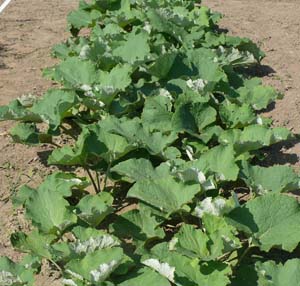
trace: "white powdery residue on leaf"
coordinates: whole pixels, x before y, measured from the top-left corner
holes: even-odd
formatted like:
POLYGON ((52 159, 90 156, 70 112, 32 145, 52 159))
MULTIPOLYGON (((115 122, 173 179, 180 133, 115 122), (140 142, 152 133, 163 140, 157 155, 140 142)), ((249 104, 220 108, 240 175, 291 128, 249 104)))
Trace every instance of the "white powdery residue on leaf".
POLYGON ((152 28, 152 27, 148 21, 146 21, 143 29, 149 34, 151 34, 152 28))
POLYGON ((50 123, 48 118, 46 118, 48 117, 43 114, 40 114, 40 116, 44 123, 48 124, 49 126, 50 123))
POLYGON ((11 286, 17 284, 15 283, 20 283, 22 282, 20 278, 15 276, 10 272, 6 271, 0 271, 0 286, 11 286))
POLYGON ((85 96, 93 98, 96 97, 93 91, 87 91, 86 93, 85 91, 85 96))
POLYGON ((87 59, 89 55, 91 49, 90 49, 89 45, 84 45, 81 50, 79 56, 81 59, 87 59))
POLYGON ((195 209, 195 213, 197 217, 202 218, 202 216, 206 213, 218 216, 222 214, 222 212, 226 206, 226 201, 222 198, 218 198, 213 201, 212 197, 208 197, 201 201, 200 204, 195 209))
POLYGON ((93 90, 92 89, 92 87, 90 85, 84 84, 82 85, 81 85, 80 89, 86 92, 89 91, 93 90))
POLYGON ((168 263, 162 263, 157 259, 148 259, 142 262, 142 263, 147 266, 155 270, 163 276, 173 283, 176 283, 174 282, 175 276, 175 267, 170 266, 168 263))
POLYGON ((183 181, 186 182, 196 182, 200 184, 203 184, 206 180, 206 178, 203 172, 196 168, 192 167, 192 168, 187 169, 178 173, 179 178, 183 181))
POLYGON ((215 185, 214 181, 213 181, 210 179, 202 183, 202 186, 205 191, 213 190, 216 189, 216 185, 215 185))
POLYGON ((71 286, 79 286, 71 279, 63 279, 62 282, 64 285, 71 286))
POLYGON ((35 101, 36 101, 37 97, 31 94, 26 94, 28 95, 22 95, 21 97, 17 98, 19 102, 20 102, 22 106, 27 107, 31 107, 35 101))
POLYGON ((186 146, 186 153, 188 157, 190 160, 191 161, 195 161, 194 156, 193 158, 194 152, 191 146, 186 146))
POLYGON ((104 263, 100 265, 97 269, 91 271, 90 273, 92 277, 93 282, 101 282, 105 281, 114 270, 120 265, 120 261, 112 260, 112 261, 108 263, 104 263))
POLYGON ((84 278, 79 274, 74 272, 69 269, 68 269, 64 272, 75 278, 76 279, 81 280, 79 281, 84 281, 84 278))
POLYGON ((110 96, 108 95, 113 95, 115 92, 116 91, 114 86, 103 86, 102 89, 104 93, 104 94, 110 96))
POLYGON ((263 121, 261 117, 257 117, 256 123, 259 125, 263 125, 263 121))
POLYGON ((257 193, 260 195, 264 195, 268 193, 268 189, 267 191, 263 186, 259 184, 257 187, 257 193))
POLYGON ((239 247, 239 244, 235 243, 237 242, 228 237, 224 235, 221 236, 224 241, 230 248, 234 249, 239 247))
POLYGON ((95 238, 91 237, 91 238, 83 242, 79 241, 73 244, 72 245, 73 250, 78 254, 83 253, 89 253, 93 252, 98 249, 110 248, 119 245, 119 242, 109 235, 104 235, 95 238))
POLYGON ((169 98, 172 102, 173 100, 173 98, 171 94, 167 89, 161 88, 159 90, 159 96, 163 96, 169 98))
POLYGON ((67 182, 70 182, 75 184, 78 185, 82 183, 82 180, 78 178, 73 178, 71 179, 66 179, 67 182))
POLYGON ((207 85, 207 81, 206 81, 202 79, 198 79, 194 80, 190 79, 186 81, 187 86, 193 90, 197 92, 199 92, 203 91, 206 85, 207 85))

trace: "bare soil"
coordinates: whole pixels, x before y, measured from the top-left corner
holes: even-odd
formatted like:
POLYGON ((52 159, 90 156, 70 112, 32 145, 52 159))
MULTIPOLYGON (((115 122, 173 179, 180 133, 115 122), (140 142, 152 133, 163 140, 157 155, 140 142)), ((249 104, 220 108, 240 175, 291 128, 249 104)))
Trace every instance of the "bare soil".
MULTIPOLYGON (((300 9, 299 0, 204 0, 204 4, 225 15, 220 25, 234 35, 249 37, 260 45, 267 55, 262 64, 265 66, 257 72, 265 82, 274 86, 285 94, 285 98, 277 102, 274 108, 265 114, 273 118, 276 125, 286 126, 295 132, 300 132, 300 9)), ((68 12, 77 6, 78 0, 13 0, 6 10, 0 16, 0 105, 6 104, 11 100, 24 94, 41 95, 47 88, 51 87, 51 82, 44 80, 41 75, 41 69, 52 65, 56 62, 50 57, 51 46, 62 41, 67 38, 68 34, 66 30, 66 16, 68 12)), ((20 255, 11 248, 9 238, 11 233, 18 230, 28 229, 30 225, 23 219, 22 211, 13 209, 9 198, 19 186, 28 182, 32 185, 37 185, 48 171, 44 168, 43 159, 47 155, 48 146, 34 148, 13 144, 6 134, 12 123, 0 123, 0 255, 7 255, 14 259, 19 259, 20 255)), ((300 143, 295 142, 292 146, 282 147, 274 151, 280 151, 281 155, 274 155, 272 160, 276 163, 288 163, 299 167, 300 143)), ((48 267, 38 280, 36 285, 60 285, 50 274, 48 267)))
MULTIPOLYGON (((13 99, 28 93, 40 96, 43 92, 51 86, 51 82, 42 78, 41 69, 54 65, 55 61, 50 57, 51 47, 68 37, 66 17, 69 12, 77 6, 78 0, 13 0, 0 16, 0 105, 6 104, 13 99)), ((15 260, 20 259, 20 254, 14 251, 10 245, 9 235, 15 231, 28 229, 29 227, 20 210, 14 210, 11 203, 8 199, 22 184, 27 183, 37 185, 48 170, 44 167, 43 160, 48 149, 47 145, 35 148, 14 144, 7 135, 7 131, 11 127, 11 123, 3 122, 0 125, 0 244, 0 255, 6 255, 15 260)), ((61 285, 54 281, 55 277, 48 266, 37 280, 37 285, 61 285)))

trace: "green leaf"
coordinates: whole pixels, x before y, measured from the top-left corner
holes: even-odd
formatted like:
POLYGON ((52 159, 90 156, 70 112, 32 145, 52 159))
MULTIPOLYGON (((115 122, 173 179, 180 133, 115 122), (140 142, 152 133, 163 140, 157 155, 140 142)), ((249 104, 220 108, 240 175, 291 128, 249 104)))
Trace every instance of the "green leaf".
POLYGON ((239 154, 246 152, 260 149, 264 147, 273 145, 273 144, 287 140, 294 137, 288 129, 279 127, 271 128, 260 125, 249 125, 242 131, 238 129, 233 129, 227 130, 220 134, 219 139, 220 144, 227 144, 234 145, 235 151, 239 154))
POLYGON ((188 165, 195 167, 201 171, 205 173, 209 171, 214 172, 221 180, 225 180, 234 181, 238 178, 239 168, 235 162, 234 152, 233 147, 229 145, 227 146, 223 146, 219 145, 202 154, 198 160, 188 163, 188 165), (218 160, 215 159, 218 158, 218 160))
POLYGON ((238 89, 239 95, 240 95, 237 99, 241 104, 245 103, 249 104, 256 110, 260 110, 268 107, 269 104, 278 98, 280 98, 280 94, 273 88, 269 86, 262 86, 261 84, 261 80, 257 78, 253 78, 245 82, 245 86, 238 89))
POLYGON ((3 286, 22 286, 20 285, 33 286, 34 284, 34 270, 32 269, 28 269, 22 265, 14 263, 13 261, 6 257, 0 257, 0 285, 3 286))
POLYGON ((156 96, 154 97, 150 97, 146 98, 143 111, 141 118, 144 124, 149 130, 150 132, 157 131, 161 131, 163 132, 168 131, 172 131, 172 126, 171 122, 172 118, 172 111, 171 113, 172 106, 171 99, 165 96, 156 96))
POLYGON ((146 159, 140 158, 142 159, 131 159, 124 161, 123 161, 111 168, 111 172, 115 172, 121 175, 122 176, 122 180, 132 183, 136 181, 145 179, 150 178, 155 174, 155 171, 150 161, 146 159))
POLYGON ((249 201, 241 207, 234 209, 229 215, 229 222, 237 228, 247 234, 248 237, 252 238, 253 244, 259 246, 261 250, 268 251, 273 247, 277 247, 290 252, 293 251, 300 241, 300 231, 299 227, 300 219, 300 208, 297 200, 286 195, 275 193, 270 193, 249 201))
POLYGON ((195 103, 191 104, 185 104, 177 108, 172 119, 173 121, 173 128, 179 131, 183 130, 190 131, 197 133, 201 132, 203 129, 212 123, 215 122, 217 113, 215 109, 207 104, 199 103, 195 103))
POLYGON ((256 192, 263 194, 269 191, 278 192, 282 192, 293 191, 299 189, 300 178, 294 171, 292 167, 287 166, 283 166, 277 165, 278 166, 267 167, 253 166, 249 164, 244 164, 242 169, 241 176, 248 186, 256 192))
POLYGON ((278 286, 292 285, 299 286, 300 284, 300 277, 299 273, 300 267, 300 259, 292 259, 283 264, 281 263, 277 264, 273 261, 269 261, 262 263, 256 263, 256 268, 258 275, 258 286, 267 286, 271 285, 278 286))
POLYGON ((182 210, 183 206, 192 200, 196 194, 202 190, 198 184, 188 185, 177 181, 169 175, 162 177, 141 180, 136 182, 134 186, 128 192, 127 196, 131 198, 136 198, 150 205, 167 214, 170 214, 177 211, 182 210))
POLYGON ((66 272, 70 278, 77 279, 81 276, 81 280, 85 279, 87 281, 95 283, 103 282, 109 277, 111 273, 115 271, 117 267, 121 264, 124 257, 123 252, 121 248, 116 247, 114 248, 97 250, 94 252, 88 254, 81 259, 72 260, 65 266, 66 272))
POLYGON ((70 115, 70 109, 76 105, 79 101, 77 96, 75 92, 71 91, 57 90, 49 90, 40 100, 35 103, 31 109, 31 111, 40 116, 42 120, 50 125, 52 129, 56 129, 61 123, 64 118, 70 115))
POLYGON ((118 65, 113 68, 110 72, 101 71, 99 76, 99 80, 96 82, 100 82, 95 87, 95 96, 97 97, 107 105, 111 103, 115 96, 117 92, 124 91, 131 83, 131 79, 132 67, 127 64, 122 65, 118 65))
POLYGON ((95 227, 99 225, 108 215, 112 213, 114 209, 111 207, 113 199, 109 193, 104 193, 104 192, 97 195, 88 195, 81 199, 77 206, 77 208, 79 212, 78 217, 86 222, 90 225, 95 227))
POLYGON ((83 85, 92 85, 97 79, 98 75, 96 71, 95 67, 93 63, 88 61, 84 61, 74 57, 69 57, 58 66, 55 69, 53 73, 53 78, 58 81, 63 82, 68 86, 79 88, 83 85))
POLYGON ((176 234, 174 242, 178 241, 177 242, 174 247, 179 253, 181 248, 184 255, 191 257, 198 257, 201 259, 208 257, 209 257, 209 248, 208 250, 209 237, 203 232, 199 229, 195 229, 193 226, 185 224, 181 227, 179 232, 176 234))
POLYGON ((28 252, 28 251, 35 255, 37 255, 44 258, 51 259, 51 255, 49 251, 49 244, 57 237, 54 235, 48 235, 40 234, 36 229, 29 234, 26 234, 22 232, 19 232, 12 234, 11 238, 12 246, 24 252, 28 252))
POLYGON ((163 79, 167 77, 174 63, 177 56, 177 53, 172 51, 172 52, 167 53, 159 56, 155 61, 153 64, 152 63, 148 69, 148 70, 151 75, 155 76, 160 79, 163 79))
POLYGON ((39 115, 37 114, 32 113, 28 107, 23 105, 20 100, 21 99, 17 99, 10 102, 9 105, 5 106, 0 106, 0 121, 9 120, 27 121, 36 122, 40 122, 42 121, 39 115))
POLYGON ((235 104, 230 103, 226 101, 226 102, 221 105, 219 110, 220 116, 223 122, 227 127, 232 128, 240 128, 248 125, 252 123, 256 120, 256 117, 253 110, 251 106, 247 104, 243 104, 242 106, 239 106, 235 104))
POLYGON ((176 132, 170 132, 166 134, 160 132, 156 132, 150 133, 142 124, 140 118, 129 119, 125 117, 118 119, 112 116, 110 116, 98 124, 108 132, 121 135, 130 145, 132 149, 143 148, 147 149, 150 154, 155 155, 159 155, 177 139, 177 135, 176 132))
POLYGON ((39 132, 39 131, 35 124, 33 123, 19 123, 16 125, 11 129, 10 130, 10 134, 15 143, 19 143, 31 145, 36 145, 44 143, 52 143, 52 136, 48 134, 39 132))
POLYGON ((32 220, 32 223, 38 227, 40 231, 46 234, 55 234, 64 231, 67 227, 76 222, 76 217, 70 209, 69 203, 63 198, 61 194, 54 189, 41 188, 37 191, 33 192, 30 188, 30 193, 28 194, 28 198, 25 202, 26 216, 32 220))
POLYGON ((226 286, 229 282, 228 276, 231 272, 230 267, 221 263, 216 262, 204 263, 199 267, 199 259, 191 259, 174 251, 169 251, 167 243, 161 243, 152 248, 151 254, 144 258, 142 262, 166 277, 176 285, 181 286, 192 285, 190 286, 207 285, 205 286, 215 285, 226 286))
POLYGON ((199 229, 195 229, 192 225, 185 225, 180 229, 179 233, 175 235, 175 239, 172 240, 177 243, 173 246, 176 251, 187 256, 191 258, 198 258, 204 261, 214 260, 222 255, 240 247, 241 246, 240 242, 236 236, 237 232, 235 228, 226 223, 225 219, 221 217, 217 217, 212 215, 205 214, 202 219, 205 230, 205 232, 199 229))
MULTIPOLYGON (((64 197, 68 197, 72 196, 72 190, 77 189, 82 190, 88 186, 89 186, 89 182, 84 178, 80 178, 73 174, 69 173, 64 173, 56 172, 46 177, 43 183, 39 186, 38 190, 47 191, 54 191, 58 193, 64 197)), ((16 206, 25 205, 26 201, 30 199, 30 198, 36 194, 36 190, 28 187, 26 185, 21 187, 17 194, 13 198, 13 202, 16 206)))
POLYGON ((130 65, 135 64, 138 62, 146 60, 146 56, 148 56, 150 52, 150 48, 148 42, 148 36, 147 32, 144 31, 137 34, 133 33, 128 34, 126 41, 120 42, 118 47, 113 50, 113 55, 120 58, 125 62, 129 63, 130 65))
POLYGON ((141 241, 145 243, 147 240, 157 238, 162 239, 165 235, 163 230, 158 227, 158 223, 154 217, 148 212, 141 210, 131 210, 119 216, 115 222, 111 226, 114 234, 119 237, 126 238, 131 238, 135 241, 141 241))
POLYGON ((91 26, 94 20, 97 19, 97 16, 101 16, 101 14, 92 13, 88 11, 80 10, 75 10, 77 11, 72 11, 68 16, 68 24, 75 28, 80 29, 84 27, 88 27, 91 26))
POLYGON ((134 286, 149 285, 170 286, 171 286, 170 282, 165 278, 159 274, 152 270, 147 268, 143 268, 135 272, 133 272, 126 276, 123 282, 117 285, 120 286, 134 286))

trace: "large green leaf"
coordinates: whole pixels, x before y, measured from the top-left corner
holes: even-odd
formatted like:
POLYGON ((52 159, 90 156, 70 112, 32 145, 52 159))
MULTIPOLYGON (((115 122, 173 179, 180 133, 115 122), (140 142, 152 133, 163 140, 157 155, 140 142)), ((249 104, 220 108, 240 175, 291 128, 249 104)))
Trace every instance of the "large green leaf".
POLYGON ((240 96, 236 99, 242 104, 243 103, 247 103, 251 105, 255 110, 260 110, 266 108, 272 102, 278 98, 280 98, 280 94, 273 88, 269 86, 262 86, 261 84, 261 80, 258 78, 254 78, 245 82, 245 86, 240 88, 239 89, 238 91, 240 96))
POLYGON ((35 103, 31 109, 35 114, 39 114, 44 122, 48 123, 53 129, 56 129, 64 118, 70 114, 70 109, 76 105, 79 101, 77 96, 75 92, 71 91, 57 90, 50 90, 44 94, 44 96, 40 100, 35 103))
MULTIPOLYGON (((43 183, 39 186, 38 190, 47 191, 54 191, 64 197, 68 197, 72 196, 72 189, 77 189, 82 190, 86 187, 89 186, 89 182, 84 178, 78 178, 75 174, 69 173, 64 173, 56 172, 46 177, 43 183)), ((13 199, 14 204, 18 206, 20 205, 24 205, 31 197, 35 195, 36 190, 23 185, 13 199)))
POLYGON ((254 245, 258 245, 262 251, 268 251, 273 247, 277 247, 287 251, 293 251, 300 241, 300 208, 296 199, 286 195, 275 193, 271 193, 249 201, 241 207, 234 209, 228 216, 229 222, 235 226, 240 230, 246 233, 248 237, 252 238, 254 245))
POLYGON ((50 243, 57 237, 54 235, 48 235, 40 234, 36 229, 29 234, 26 234, 22 232, 18 232, 13 234, 11 237, 11 241, 13 246, 18 249, 25 252, 30 252, 36 255, 40 256, 44 258, 51 259, 51 255, 49 251, 49 247, 50 243))
POLYGON ((238 128, 246 126, 250 124, 251 123, 255 122, 256 118, 256 117, 253 110, 251 106, 247 104, 243 104, 242 106, 239 106, 235 104, 230 103, 226 101, 226 102, 221 105, 220 108, 219 112, 222 120, 224 124, 228 127, 233 128, 238 128))
POLYGON ((169 281, 165 278, 159 274, 152 270, 147 268, 143 268, 139 270, 139 271, 131 273, 131 274, 125 277, 124 281, 117 285, 120 286, 133 286, 150 285, 169 286, 171 285, 169 281))
POLYGON ((249 151, 258 150, 264 147, 270 146, 276 143, 284 141, 294 137, 288 129, 279 127, 271 128, 262 125, 254 124, 246 127, 242 130, 238 129, 229 129, 220 134, 218 139, 221 144, 227 144, 234 145, 235 151, 239 154, 249 151))
POLYGON ((101 71, 98 82, 100 83, 95 86, 95 96, 97 97, 106 104, 110 104, 114 98, 117 92, 124 91, 131 83, 131 78, 130 76, 132 71, 132 67, 127 64, 122 65, 117 65, 109 72, 101 71))
POLYGON ((163 230, 158 226, 158 222, 152 217, 150 212, 148 212, 141 210, 131 210, 119 216, 116 221, 112 225, 113 233, 119 237, 127 238, 131 238, 135 241, 139 241, 146 242, 146 240, 156 238, 162 239, 165 235, 163 230))
POLYGON ((136 34, 134 33, 130 33, 126 40, 126 41, 121 42, 117 48, 113 50, 113 55, 118 57, 122 59, 123 61, 128 63, 132 65, 136 63, 137 62, 146 60, 146 56, 150 53, 150 48, 148 44, 148 37, 149 37, 145 30, 144 31, 136 34))
POLYGON ((119 174, 122 176, 122 180, 130 182, 134 182, 140 180, 148 179, 154 177, 156 174, 155 170, 149 160, 141 158, 142 159, 131 159, 124 161, 123 161, 111 168, 111 171, 119 174))
POLYGON ((176 285, 181 286, 189 285, 194 286, 203 285, 207 286, 214 285, 226 286, 229 282, 228 276, 231 272, 230 267, 218 262, 205 264, 201 266, 198 264, 199 260, 189 258, 174 251, 169 251, 168 245, 164 243, 156 245, 151 251, 151 254, 144 258, 143 257, 142 263, 155 270, 159 273, 167 278, 176 285))
POLYGON ((53 72, 53 77, 55 80, 64 82, 68 86, 79 88, 83 85, 91 85, 98 79, 98 74, 95 67, 93 63, 89 61, 84 61, 79 59, 75 57, 69 57, 58 66, 57 66, 53 72))
POLYGON ((197 133, 201 132, 203 129, 212 123, 215 122, 217 113, 215 109, 207 104, 199 103, 195 103, 191 104, 189 103, 180 106, 177 108, 172 119, 173 127, 174 129, 179 131, 184 130, 191 131, 197 133))
POLYGON ((287 285, 300 286, 300 259, 292 259, 283 264, 281 263, 277 264, 273 261, 268 261, 264 263, 257 263, 256 268, 258 275, 258 286, 283 286, 287 285))
POLYGON ((235 162, 235 158, 234 154, 235 154, 233 147, 229 145, 227 146, 223 146, 219 145, 221 146, 217 146, 202 154, 198 160, 188 163, 188 165, 195 167, 199 170, 205 173, 210 171, 215 173, 222 180, 227 180, 232 181, 236 180, 239 172, 239 168, 235 162))
POLYGON ((32 113, 28 107, 23 105, 20 99, 16 99, 12 101, 6 106, 0 106, 0 121, 7 120, 18 120, 23 121, 42 122, 41 117, 37 114, 32 113))
POLYGON ((28 198, 25 202, 26 214, 29 219, 31 219, 34 225, 38 226, 39 230, 44 233, 55 234, 64 230, 70 225, 74 224, 76 221, 76 216, 71 211, 69 203, 65 200, 61 194, 54 189, 42 188, 36 191, 32 191, 32 189, 28 189, 29 193, 28 198))
POLYGON ((145 101, 143 112, 141 117, 144 124, 149 130, 151 133, 155 130, 164 132, 165 131, 172 131, 172 126, 171 122, 172 118, 172 111, 171 113, 172 106, 171 99, 165 96, 156 96, 154 97, 148 97, 145 101))
POLYGON ((246 182, 248 186, 256 192, 262 194, 268 191, 280 192, 293 191, 299 189, 300 184, 300 178, 295 172, 292 167, 286 166, 280 166, 280 165, 269 167, 253 166, 249 164, 244 164, 241 174, 242 179, 246 182))
POLYGON ((29 145, 36 145, 44 143, 52 143, 52 136, 49 134, 40 132, 34 123, 19 123, 14 126, 14 127, 10 129, 10 135, 14 141, 14 142, 19 143, 21 143, 29 145))
POLYGON ((90 225, 94 227, 98 226, 109 214, 113 212, 114 208, 113 210, 112 206, 113 199, 109 193, 104 193, 104 192, 97 195, 88 195, 81 199, 77 206, 78 212, 78 217, 89 224, 90 225))
POLYGON ((200 185, 196 184, 189 185, 177 181, 169 175, 169 176, 160 177, 141 180, 136 182, 134 186, 128 192, 127 196, 131 198, 136 198, 150 205, 167 214, 181 210, 185 204, 191 202, 195 195, 201 191, 200 185))
POLYGON ((66 275, 75 280, 85 280, 94 283, 98 284, 106 280, 116 269, 122 262, 124 258, 122 249, 117 247, 113 248, 97 250, 94 252, 88 254, 83 258, 70 261, 66 266, 66 275))
POLYGON ((176 235, 174 242, 176 242, 173 247, 177 251, 182 254, 191 258, 198 258, 205 261, 213 260, 222 255, 240 247, 240 243, 237 237, 236 238, 237 231, 231 226, 222 218, 211 215, 203 215, 203 223, 205 228, 205 232, 199 229, 195 229, 192 225, 184 225, 176 235))

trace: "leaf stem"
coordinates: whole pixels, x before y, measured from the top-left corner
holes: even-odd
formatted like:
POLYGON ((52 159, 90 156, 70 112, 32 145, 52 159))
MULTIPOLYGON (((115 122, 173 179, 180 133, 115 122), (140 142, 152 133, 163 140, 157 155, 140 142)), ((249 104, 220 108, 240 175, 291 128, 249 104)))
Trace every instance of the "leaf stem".
POLYGON ((96 171, 95 170, 97 182, 97 186, 100 193, 101 191, 100 178, 100 174, 96 171))
POLYGON ((105 190, 107 185, 107 182, 110 171, 111 166, 111 162, 110 162, 106 171, 104 182, 104 185, 103 190, 105 190))
POLYGON ((247 247, 241 255, 241 256, 238 257, 237 267, 238 266, 240 265, 242 261, 248 253, 250 251, 251 247, 249 244, 247 247))
POLYGON ((100 192, 99 191, 97 187, 96 183, 89 169, 87 168, 85 168, 86 171, 92 183, 96 193, 100 192))
POLYGON ((62 274, 63 272, 62 268, 52 259, 48 258, 49 261, 56 267, 58 271, 62 274))

